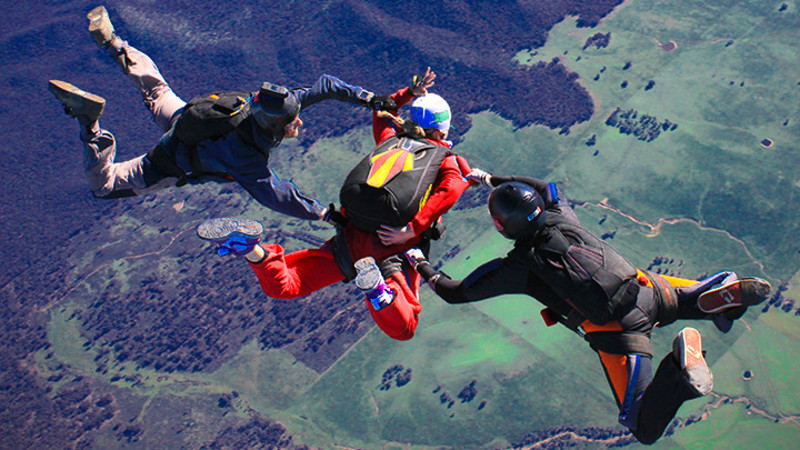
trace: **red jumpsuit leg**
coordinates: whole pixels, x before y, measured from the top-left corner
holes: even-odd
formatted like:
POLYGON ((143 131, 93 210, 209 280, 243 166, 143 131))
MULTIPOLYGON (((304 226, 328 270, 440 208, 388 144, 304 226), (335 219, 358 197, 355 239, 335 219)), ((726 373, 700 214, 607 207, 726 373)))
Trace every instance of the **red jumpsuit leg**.
POLYGON ((391 305, 376 311, 369 300, 366 301, 370 312, 377 325, 390 337, 397 340, 408 340, 413 337, 418 321, 418 315, 422 308, 418 298, 421 276, 414 270, 408 271, 397 271, 386 280, 387 285, 395 292, 395 298, 391 305))
POLYGON ((274 244, 261 245, 269 255, 261 262, 251 265, 265 293, 272 298, 290 299, 303 296, 336 282, 344 280, 344 276, 339 269, 330 248, 308 249, 302 250, 288 254, 284 254, 284 250, 280 245, 274 244))

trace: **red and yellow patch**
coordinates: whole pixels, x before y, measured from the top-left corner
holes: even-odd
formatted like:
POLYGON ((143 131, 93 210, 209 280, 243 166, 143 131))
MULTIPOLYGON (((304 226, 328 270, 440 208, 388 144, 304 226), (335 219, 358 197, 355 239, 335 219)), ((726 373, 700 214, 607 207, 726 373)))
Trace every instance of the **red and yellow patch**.
POLYGON ((367 181, 368 185, 376 188, 380 188, 393 178, 400 173, 413 169, 413 155, 407 151, 396 147, 384 152, 376 155, 371 158, 371 166, 367 181))

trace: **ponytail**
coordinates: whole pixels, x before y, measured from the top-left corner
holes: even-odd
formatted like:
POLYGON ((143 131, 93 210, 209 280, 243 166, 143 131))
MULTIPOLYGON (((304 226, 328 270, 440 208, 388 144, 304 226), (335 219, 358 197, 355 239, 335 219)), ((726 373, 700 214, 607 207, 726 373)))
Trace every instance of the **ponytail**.
POLYGON ((407 120, 401 118, 387 111, 377 111, 376 113, 377 117, 391 121, 396 127, 404 129, 396 135, 400 137, 408 137, 414 139, 424 139, 426 136, 425 130, 420 127, 417 123, 409 119, 407 120))

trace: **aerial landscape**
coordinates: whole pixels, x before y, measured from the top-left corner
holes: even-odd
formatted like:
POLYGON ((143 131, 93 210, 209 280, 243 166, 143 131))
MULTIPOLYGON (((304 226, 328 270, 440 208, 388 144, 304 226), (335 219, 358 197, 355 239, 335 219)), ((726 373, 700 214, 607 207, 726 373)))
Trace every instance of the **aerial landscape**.
MULTIPOLYGON (((540 317, 541 304, 525 296, 504 296, 488 302, 450 306, 422 285, 420 323, 413 340, 396 342, 378 330, 355 285, 341 282, 294 301, 269 298, 244 260, 221 256, 196 236, 195 227, 211 217, 248 217, 264 223, 263 241, 294 249, 320 246, 335 233, 330 224, 294 219, 263 207, 235 183, 192 184, 151 195, 112 200, 94 199, 83 176, 79 128, 47 90, 48 79, 67 80, 108 100, 100 123, 116 135, 121 159, 149 151, 161 135, 134 88, 87 32, 86 13, 99 3, 31 1, 0 18, 0 100, 3 263, 0 276, 0 448, 326 448, 355 449, 644 448, 617 420, 617 408, 595 352, 563 326, 547 327, 540 317)), ((800 439, 800 393, 796 354, 800 353, 800 65, 800 2, 793 0, 564 0, 532 2, 308 0, 304 2, 111 0, 104 3, 119 35, 151 56, 178 95, 185 99, 216 90, 256 90, 263 80, 290 86, 310 85, 324 72, 378 93, 390 94, 430 67, 438 74, 433 89, 452 106, 454 151, 475 166, 499 175, 529 175, 559 184, 583 223, 642 269, 696 280, 725 269, 771 281, 770 299, 752 309, 724 335, 707 321, 690 323, 700 331, 714 377, 714 392, 684 405, 655 448, 793 448, 800 439)), ((303 111, 301 138, 283 143, 271 154, 271 168, 325 204, 338 201, 338 189, 349 170, 374 147, 368 110, 330 101, 303 111)), ((470 188, 444 218, 448 232, 432 246, 431 261, 455 278, 463 278, 484 261, 506 253, 511 244, 496 233, 486 207, 488 188, 470 188)), ((665 355, 680 327, 676 323, 653 332, 654 352, 665 355)))

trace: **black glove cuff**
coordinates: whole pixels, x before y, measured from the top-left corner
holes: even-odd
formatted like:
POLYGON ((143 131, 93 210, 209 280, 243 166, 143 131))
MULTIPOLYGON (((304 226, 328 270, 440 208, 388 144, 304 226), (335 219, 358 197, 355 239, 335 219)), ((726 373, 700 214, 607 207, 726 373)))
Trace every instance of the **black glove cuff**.
POLYGON ((390 96, 386 95, 375 95, 370 99, 367 106, 374 110, 389 111, 396 111, 398 108, 397 103, 390 96))
POLYGON ((431 279, 435 275, 438 273, 432 266, 429 261, 425 260, 421 260, 415 267, 418 273, 427 281, 431 279))
POLYGON ((343 227, 347 225, 348 219, 336 209, 335 204, 331 203, 323 217, 324 221, 337 226, 343 227))

